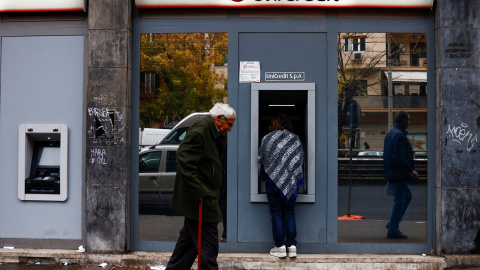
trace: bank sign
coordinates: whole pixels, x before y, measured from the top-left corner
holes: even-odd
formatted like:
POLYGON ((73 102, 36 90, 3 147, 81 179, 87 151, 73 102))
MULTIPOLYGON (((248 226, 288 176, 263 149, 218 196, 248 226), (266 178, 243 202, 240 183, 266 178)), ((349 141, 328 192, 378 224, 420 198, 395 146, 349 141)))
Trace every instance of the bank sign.
POLYGON ((85 11, 85 4, 86 0, 0 0, 0 12, 37 12, 60 11, 85 11))
POLYGON ((434 0, 135 0, 137 8, 171 8, 194 7, 328 7, 369 8, 432 8, 434 0))
POLYGON ((305 81, 305 72, 265 72, 265 81, 305 81))

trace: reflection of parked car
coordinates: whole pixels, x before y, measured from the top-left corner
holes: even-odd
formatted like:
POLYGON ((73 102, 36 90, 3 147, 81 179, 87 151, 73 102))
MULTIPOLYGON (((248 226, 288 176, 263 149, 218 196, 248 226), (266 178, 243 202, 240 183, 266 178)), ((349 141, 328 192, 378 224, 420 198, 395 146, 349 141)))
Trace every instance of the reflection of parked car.
POLYGON ((144 146, 151 146, 157 143, 163 139, 164 137, 170 133, 171 129, 161 128, 143 128, 145 129, 139 131, 139 144, 141 147, 144 146))
POLYGON ((170 200, 170 195, 173 191, 176 172, 177 168, 176 157, 176 152, 178 148, 178 145, 159 145, 152 149, 146 149, 141 152, 139 158, 139 194, 140 204, 155 204, 162 203, 169 204, 170 200))
POLYGON ((203 118, 209 114, 207 112, 203 112, 201 113, 193 113, 189 115, 180 121, 158 144, 174 144, 178 145, 182 142, 189 127, 198 120, 198 119, 203 118))
POLYGON ((148 148, 144 148, 139 154, 139 204, 142 206, 168 206, 172 197, 177 168, 176 157, 176 152, 180 144, 183 140, 188 129, 191 125, 199 119, 205 117, 209 113, 193 113, 183 119, 157 144, 148 148))
POLYGON ((381 151, 362 151, 357 154, 357 157, 383 157, 383 152, 381 151))

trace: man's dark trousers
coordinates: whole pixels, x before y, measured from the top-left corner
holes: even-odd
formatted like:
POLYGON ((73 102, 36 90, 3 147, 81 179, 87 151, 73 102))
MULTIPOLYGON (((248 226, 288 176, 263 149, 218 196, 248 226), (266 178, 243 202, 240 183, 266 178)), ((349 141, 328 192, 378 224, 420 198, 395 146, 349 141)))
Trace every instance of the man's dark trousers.
POLYGON ((409 204, 412 199, 412 194, 409 185, 405 182, 389 182, 389 186, 387 191, 387 195, 394 196, 394 201, 393 205, 390 219, 387 226, 388 232, 392 234, 396 234, 400 233, 399 228, 399 224, 401 221, 409 204))
MULTIPOLYGON (((180 270, 191 269, 192 266, 198 254, 198 222, 199 221, 185 218, 184 225, 180 232, 180 235, 172 255, 168 263, 166 270, 180 270)), ((201 261, 201 269, 218 269, 217 258, 219 249, 218 242, 218 223, 214 222, 202 222, 201 261)))

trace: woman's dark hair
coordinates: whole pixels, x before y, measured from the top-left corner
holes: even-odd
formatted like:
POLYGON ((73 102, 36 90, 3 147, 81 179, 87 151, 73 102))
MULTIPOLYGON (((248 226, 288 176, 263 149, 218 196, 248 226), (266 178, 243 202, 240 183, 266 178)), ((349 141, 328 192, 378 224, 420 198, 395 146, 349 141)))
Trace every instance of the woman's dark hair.
POLYGON ((286 115, 282 113, 278 113, 275 118, 273 118, 270 124, 269 128, 269 132, 271 132, 275 130, 282 130, 286 129, 291 132, 294 133, 294 130, 292 125, 291 122, 286 115))

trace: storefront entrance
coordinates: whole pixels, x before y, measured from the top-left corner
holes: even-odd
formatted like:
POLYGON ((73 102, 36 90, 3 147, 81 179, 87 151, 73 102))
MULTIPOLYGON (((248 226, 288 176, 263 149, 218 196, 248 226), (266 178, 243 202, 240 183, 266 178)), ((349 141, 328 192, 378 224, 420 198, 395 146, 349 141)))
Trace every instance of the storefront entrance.
MULTIPOLYGON (((359 224, 367 224, 364 232, 372 232, 367 223, 345 223, 338 220, 345 206, 345 186, 341 185, 339 168, 340 150, 339 113, 339 47, 345 39, 338 33, 386 33, 391 32, 414 33, 425 33, 426 45, 433 44, 433 15, 428 14, 415 18, 354 19, 342 17, 340 11, 319 9, 314 11, 296 10, 287 16, 283 13, 263 10, 229 10, 217 9, 205 13, 201 10, 174 10, 168 14, 163 11, 137 14, 134 21, 134 33, 133 76, 132 119, 137 119, 140 112, 140 86, 144 82, 145 74, 140 60, 141 40, 147 33, 203 33, 204 37, 212 36, 204 33, 225 33, 228 37, 228 54, 222 65, 225 69, 226 80, 224 90, 228 93, 225 100, 237 110, 237 119, 233 131, 228 134, 226 217, 226 241, 220 244, 221 252, 265 252, 273 246, 270 216, 262 185, 255 177, 255 150, 266 131, 271 116, 278 112, 284 112, 291 117, 304 146, 307 157, 307 179, 296 204, 297 238, 299 250, 303 253, 355 253, 359 252, 388 253, 427 253, 433 250, 434 176, 433 167, 425 167, 428 177, 421 191, 424 196, 420 225, 424 230, 419 241, 400 243, 396 241, 376 241, 368 238, 364 241, 355 241, 348 234, 349 228, 359 228, 359 224), (258 80, 248 81, 241 78, 240 63, 252 62, 259 66, 257 73, 258 80)), ((135 250, 173 250, 180 226, 163 220, 168 216, 177 221, 183 218, 172 213, 154 212, 145 214, 140 206, 140 195, 137 164, 132 166, 132 243, 135 250), (153 233, 147 236, 143 231, 146 225, 153 233), (168 227, 168 233, 159 232, 168 227)), ((434 113, 427 113, 426 107, 418 118, 424 119, 425 135, 430 138, 434 135, 433 122, 434 113)), ((430 79, 428 86, 424 86, 431 100, 434 96, 434 83, 430 79)), ((368 115, 369 125, 377 125, 374 111, 368 115)), ((356 39, 357 49, 361 51, 362 36, 347 39, 356 39)), ((428 63, 434 63, 432 47, 428 51, 428 63)), ((384 184, 379 184, 375 195, 382 196, 384 184)), ((433 151, 428 151, 428 165, 434 160, 433 151)), ((168 192, 161 197, 168 209, 168 192)), ((378 67, 378 78, 385 78, 384 71, 378 67)), ((376 130, 378 136, 388 130, 386 125, 382 130, 376 130)), ((379 232, 378 237, 385 238, 387 230, 379 232)), ((138 160, 138 155, 132 154, 133 164, 138 160)), ((428 78, 434 75, 432 67, 428 72, 428 78)), ((379 224, 389 219, 382 216, 379 224)), ((141 128, 137 120, 134 130, 141 128)), ((162 89, 161 84, 153 88, 162 89)), ((220 224, 220 234, 224 224, 220 224)))

